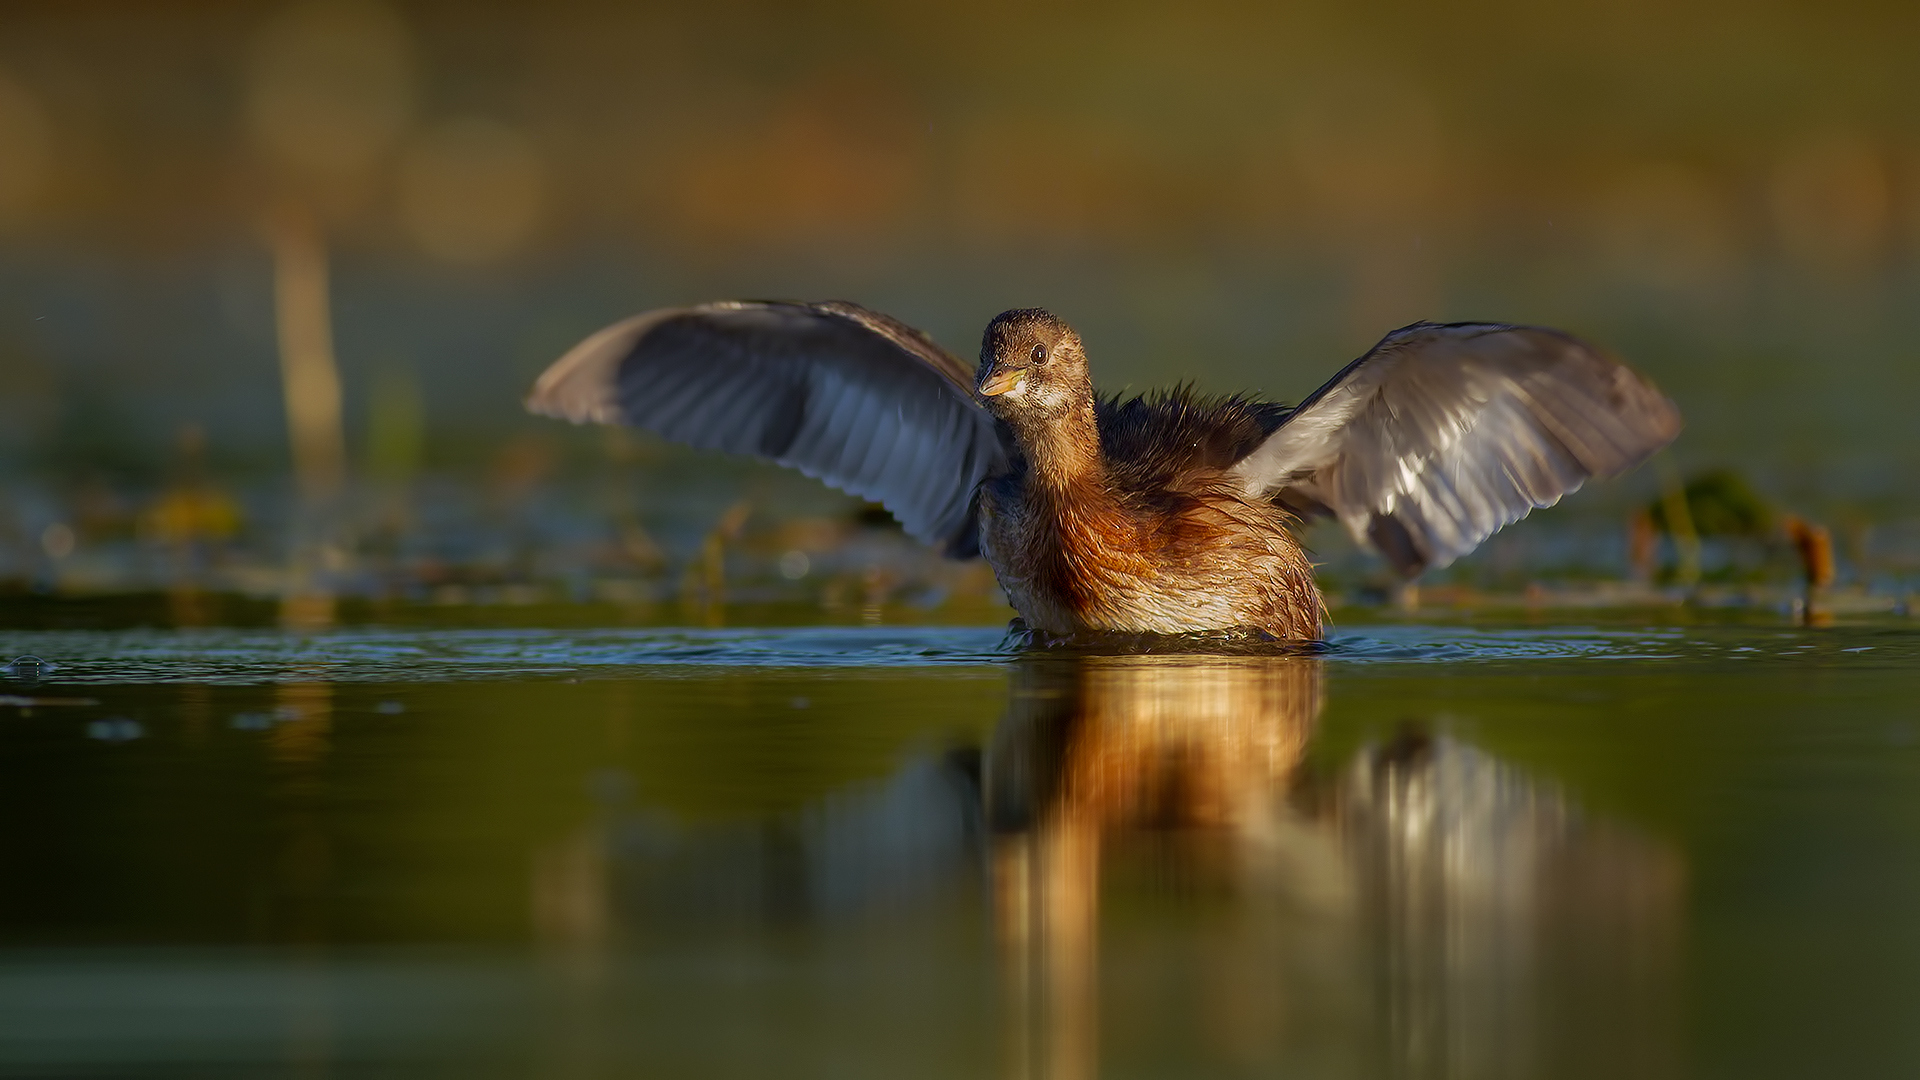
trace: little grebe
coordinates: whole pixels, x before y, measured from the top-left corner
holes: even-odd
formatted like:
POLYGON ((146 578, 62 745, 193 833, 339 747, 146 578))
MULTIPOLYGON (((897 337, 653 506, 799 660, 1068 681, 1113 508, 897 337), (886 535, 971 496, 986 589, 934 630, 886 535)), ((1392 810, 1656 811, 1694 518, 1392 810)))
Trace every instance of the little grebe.
POLYGON ((1599 477, 1632 467, 1672 440, 1681 426, 1676 408, 1640 375, 1556 330, 1492 324, 1415 324, 1394 332, 1294 408, 1239 395, 1204 399, 1184 388, 1125 400, 1095 395, 1080 337, 1045 310, 1006 311, 986 328, 977 372, 915 329, 851 303, 723 302, 645 313, 598 332, 549 367, 527 401, 533 412, 575 420, 630 424, 692 446, 762 456, 887 506, 911 535, 960 558, 984 555, 1027 626, 1050 634, 1254 631, 1293 641, 1319 637, 1323 612, 1309 561, 1289 526, 1304 516, 1331 515, 1408 577, 1466 554, 1499 528, 1599 477))

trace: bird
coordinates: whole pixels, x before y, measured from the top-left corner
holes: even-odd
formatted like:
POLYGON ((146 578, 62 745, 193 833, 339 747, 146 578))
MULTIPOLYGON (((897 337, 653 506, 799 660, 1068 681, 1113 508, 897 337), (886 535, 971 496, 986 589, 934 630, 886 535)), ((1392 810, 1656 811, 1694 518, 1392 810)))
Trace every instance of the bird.
POLYGON ((540 374, 525 404, 534 413, 573 421, 629 425, 693 447, 766 458, 886 507, 909 535, 959 559, 985 557, 1024 628, 1054 641, 1118 635, 1223 635, 1292 642, 1320 640, 1327 612, 1297 530, 1311 518, 1329 516, 1408 579, 1464 556, 1497 530, 1579 488, 1586 479, 1623 473, 1675 439, 1680 411, 1645 376, 1563 331, 1498 323, 1415 323, 1392 332, 1293 407, 1246 393, 1206 396, 1185 385, 1126 398, 1095 392, 1084 341, 1064 320, 1039 307, 1002 312, 986 326, 977 363, 970 365, 912 326, 851 301, 733 301, 647 311, 605 328, 574 347, 540 374))

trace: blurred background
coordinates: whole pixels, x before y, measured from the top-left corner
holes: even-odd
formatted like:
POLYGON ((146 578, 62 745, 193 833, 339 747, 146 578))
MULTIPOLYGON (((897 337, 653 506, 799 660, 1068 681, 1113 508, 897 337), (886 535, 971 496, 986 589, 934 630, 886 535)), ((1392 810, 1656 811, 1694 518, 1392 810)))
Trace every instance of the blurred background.
MULTIPOLYGON (((1920 422, 1920 66, 1912 62, 1920 8, 1868 3, 1273 4, 487 3, 365 1, 43 3, 0 2, 0 591, 17 599, 153 594, 161 619, 332 619, 335 604, 593 603, 624 618, 714 618, 725 603, 790 603, 851 618, 1004 619, 988 572, 927 557, 860 504, 778 470, 687 453, 635 434, 573 428, 523 415, 519 399, 541 368, 594 328, 644 308, 724 297, 850 298, 897 315, 970 357, 986 320, 1006 307, 1047 305, 1082 329, 1104 389, 1179 381, 1297 400, 1391 328, 1419 319, 1486 319, 1559 325, 1650 373, 1682 405, 1689 429, 1663 460, 1515 527, 1442 579, 1494 589, 1613 579, 1737 588, 1794 575, 1792 520, 1826 528, 1840 586, 1897 603, 1920 582, 1920 422)), ((1313 531, 1333 588, 1360 597, 1379 574, 1329 529, 1313 531)))

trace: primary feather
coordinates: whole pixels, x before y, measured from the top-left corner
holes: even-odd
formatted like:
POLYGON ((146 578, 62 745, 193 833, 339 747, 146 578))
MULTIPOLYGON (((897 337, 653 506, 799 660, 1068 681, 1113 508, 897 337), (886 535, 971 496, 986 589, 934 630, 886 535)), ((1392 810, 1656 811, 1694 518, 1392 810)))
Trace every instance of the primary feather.
POLYGON ((978 553, 974 495, 982 478, 1003 468, 1006 455, 992 420, 973 398, 969 367, 917 331, 885 316, 846 302, 725 302, 645 313, 603 330, 573 349, 540 377, 527 403, 532 412, 574 420, 627 424, 691 446, 764 457, 886 506, 910 535, 964 558, 978 553))
POLYGON ((1299 514, 1333 514, 1361 544, 1377 548, 1406 575, 1447 564, 1534 508, 1552 505, 1591 477, 1614 475, 1646 459, 1678 435, 1678 409, 1639 374, 1566 334, 1539 328, 1491 324, 1416 324, 1394 332, 1304 401, 1261 445, 1233 468, 1249 495, 1272 497, 1299 514))

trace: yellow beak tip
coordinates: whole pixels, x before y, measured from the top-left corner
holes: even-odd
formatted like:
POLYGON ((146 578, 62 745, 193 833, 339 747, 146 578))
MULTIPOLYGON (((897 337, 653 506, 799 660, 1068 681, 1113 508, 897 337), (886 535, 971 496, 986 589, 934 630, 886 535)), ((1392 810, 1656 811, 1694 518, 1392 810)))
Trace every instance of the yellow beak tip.
POLYGON ((1010 392, 1018 387, 1024 379, 1024 372, 1016 369, 1010 369, 993 373, 979 387, 979 393, 984 397, 994 397, 1010 392))

